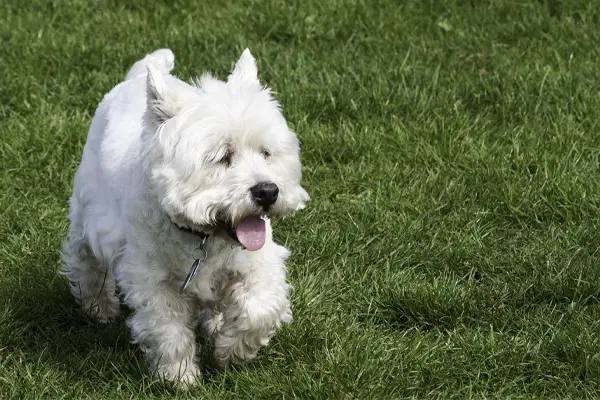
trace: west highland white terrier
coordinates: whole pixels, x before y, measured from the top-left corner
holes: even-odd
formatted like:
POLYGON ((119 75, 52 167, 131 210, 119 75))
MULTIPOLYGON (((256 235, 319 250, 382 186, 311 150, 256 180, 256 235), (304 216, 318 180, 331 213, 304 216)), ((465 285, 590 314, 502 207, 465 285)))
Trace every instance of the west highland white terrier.
POLYGON ((105 96, 93 118, 70 200, 70 228, 63 247, 63 274, 69 279, 73 294, 83 309, 99 321, 106 322, 118 316, 120 303, 117 291, 134 312, 127 322, 134 342, 141 347, 153 372, 163 379, 185 385, 196 383, 200 372, 197 362, 199 348, 194 329, 200 324, 214 339, 214 360, 222 367, 253 358, 281 325, 292 320, 285 262, 289 254, 287 249, 273 242, 270 220, 292 214, 303 208, 309 196, 301 186, 301 166, 297 136, 290 130, 271 91, 258 83, 256 62, 248 50, 244 51, 226 82, 205 75, 190 85, 170 75, 174 65, 174 55, 169 49, 156 51, 134 64, 124 80, 105 96))

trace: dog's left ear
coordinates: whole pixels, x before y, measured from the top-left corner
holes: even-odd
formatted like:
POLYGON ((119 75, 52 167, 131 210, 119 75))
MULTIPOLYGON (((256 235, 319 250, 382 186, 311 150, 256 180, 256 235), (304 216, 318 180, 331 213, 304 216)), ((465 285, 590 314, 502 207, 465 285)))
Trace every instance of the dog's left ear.
POLYGON ((147 65, 147 104, 152 123, 159 126, 177 114, 182 108, 183 102, 178 93, 177 88, 169 86, 162 71, 151 65, 147 65))
POLYGON ((243 83, 258 83, 257 70, 256 62, 254 58, 248 49, 245 49, 228 78, 228 82, 243 83))

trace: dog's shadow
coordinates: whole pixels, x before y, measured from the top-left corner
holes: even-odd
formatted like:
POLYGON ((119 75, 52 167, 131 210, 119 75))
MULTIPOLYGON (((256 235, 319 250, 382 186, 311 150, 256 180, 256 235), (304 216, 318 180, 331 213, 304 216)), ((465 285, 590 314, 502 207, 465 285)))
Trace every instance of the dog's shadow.
MULTIPOLYGON (((33 290, 20 286, 15 290, 0 290, 4 313, 0 313, 0 324, 4 333, 3 352, 17 353, 23 364, 50 369, 64 372, 70 380, 94 382, 126 379, 131 381, 142 382, 151 386, 155 383, 164 390, 165 386, 151 376, 141 352, 138 347, 130 342, 130 335, 124 320, 132 312, 122 305, 120 317, 108 324, 100 324, 85 315, 76 304, 70 293, 66 283, 59 279, 54 279, 38 290, 33 290)), ((201 356, 203 369, 203 380, 218 373, 209 355, 212 349, 210 340, 198 330, 197 337, 202 349, 201 356)))
POLYGON ((80 373, 88 367, 101 375, 112 368, 106 368, 106 356, 117 357, 112 361, 137 376, 139 368, 118 355, 137 356, 135 347, 130 344, 123 318, 106 325, 97 323, 83 315, 74 302, 64 282, 54 280, 36 291, 21 286, 9 293, 4 292, 1 296, 8 315, 4 316, 2 323, 13 331, 13 335, 6 335, 4 346, 7 351, 13 351, 22 353, 24 363, 45 364, 53 369, 61 370, 69 374, 80 373))

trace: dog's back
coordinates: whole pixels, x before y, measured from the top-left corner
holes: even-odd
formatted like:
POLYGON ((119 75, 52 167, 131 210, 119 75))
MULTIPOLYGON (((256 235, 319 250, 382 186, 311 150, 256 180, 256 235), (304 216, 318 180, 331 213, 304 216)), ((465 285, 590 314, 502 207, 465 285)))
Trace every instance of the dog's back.
POLYGON ((63 245, 63 269, 61 273, 67 276, 71 282, 79 282, 80 286, 71 288, 85 309, 90 309, 103 321, 118 313, 118 299, 114 296, 115 284, 110 267, 118 257, 126 241, 122 218, 123 195, 134 195, 140 183, 141 141, 146 103, 146 75, 149 67, 168 75, 174 65, 174 55, 169 49, 162 49, 154 52, 134 64, 123 81, 105 95, 95 114, 90 127, 80 166, 75 174, 73 194, 70 200, 70 224, 69 235, 63 245), (91 270, 98 272, 96 279, 78 275, 91 270), (96 293, 97 297, 86 298, 82 293, 96 293), (92 268, 81 268, 90 264, 92 268))

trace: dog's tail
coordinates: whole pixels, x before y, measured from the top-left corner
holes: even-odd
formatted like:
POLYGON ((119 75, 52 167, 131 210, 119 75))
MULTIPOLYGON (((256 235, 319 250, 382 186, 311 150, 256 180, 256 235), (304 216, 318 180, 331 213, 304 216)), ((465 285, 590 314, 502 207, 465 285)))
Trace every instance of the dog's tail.
POLYGON ((152 64, 152 66, 165 74, 170 73, 174 66, 175 57, 173 53, 170 49, 160 49, 146 55, 143 59, 136 62, 128 72, 125 79, 128 80, 147 74, 147 66, 152 64))

